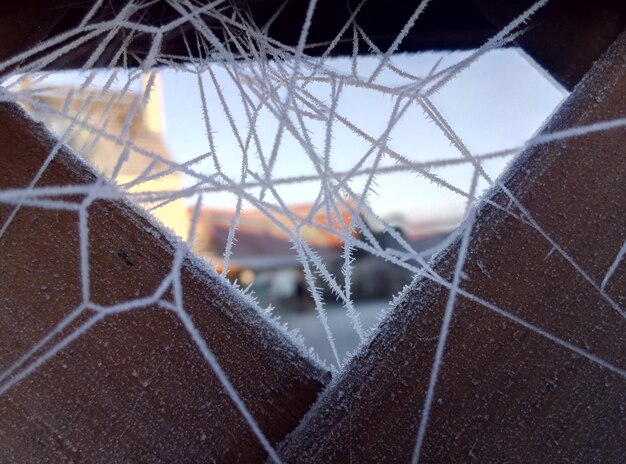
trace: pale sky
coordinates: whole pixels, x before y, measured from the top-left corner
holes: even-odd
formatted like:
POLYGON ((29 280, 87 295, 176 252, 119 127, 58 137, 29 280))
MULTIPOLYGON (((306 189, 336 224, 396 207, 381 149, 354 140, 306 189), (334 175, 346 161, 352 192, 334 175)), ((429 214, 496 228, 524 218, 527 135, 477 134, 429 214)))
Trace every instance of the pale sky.
MULTIPOLYGON (((482 154, 519 146, 535 132, 564 97, 564 91, 549 80, 515 48, 491 51, 449 83, 432 100, 473 154, 482 154)), ((209 151, 196 75, 166 69, 162 74, 165 106, 167 142, 178 162, 187 160, 209 151)), ((411 216, 461 214, 464 208, 464 200, 458 195, 434 185, 412 173, 377 175, 375 193, 367 196, 374 211, 383 216, 399 213, 411 216)), ((391 132, 390 147, 411 160, 422 161, 461 156, 441 133, 440 129, 426 117, 420 108, 414 104, 391 132)), ((395 102, 391 97, 365 89, 345 87, 336 111, 376 138, 382 133, 395 102)), ((203 80, 218 153, 223 169, 236 179, 240 176, 241 152, 232 133, 208 75, 203 80)), ((339 124, 334 127, 330 166, 337 171, 349 169, 368 149, 370 145, 339 124)), ((313 166, 298 143, 290 137, 285 137, 282 142, 274 172, 275 178, 315 173, 313 166)), ((439 69, 467 56, 469 52, 429 53, 394 55, 391 62, 399 68, 416 75, 425 75, 438 59, 444 57, 439 69)), ((245 129, 247 124, 236 86, 219 67, 215 65, 215 73, 237 121, 245 129)), ((279 187, 279 193, 289 203, 313 202, 319 191, 319 181, 279 187)), ((257 124, 266 158, 271 151, 277 126, 275 117, 268 112, 261 114, 257 124)), ((433 171, 457 187, 469 190, 472 171, 467 165, 433 171)), ((318 153, 323 156, 325 125, 312 123, 309 128, 318 153)), ((236 199, 232 194, 207 196, 205 204, 220 207, 234 207, 236 199)), ((378 63, 377 58, 358 58, 358 74, 368 76, 378 63)), ((502 171, 510 157, 484 163, 487 171, 493 178, 502 171)), ((329 102, 329 86, 312 84, 307 88, 320 99, 329 102)), ((409 82, 390 72, 384 72, 377 81, 389 85, 409 82)), ((350 70, 350 59, 329 59, 328 65, 344 72, 350 70)), ((251 164, 261 173, 255 150, 250 150, 251 164)), ((212 172, 208 161, 204 165, 208 173, 212 172)), ((388 159, 382 165, 389 166, 395 164, 388 159)), ((479 185, 482 191, 487 185, 483 180, 479 185)), ((352 184, 355 189, 360 185, 357 180, 352 184)))
MULTIPOLYGON (((473 154, 483 154, 520 146, 537 130, 564 97, 565 92, 515 48, 489 51, 432 97, 433 102, 473 154)), ((165 69, 161 73, 165 114, 165 141, 177 162, 184 162, 209 151, 197 77, 194 73, 165 69)), ((369 202, 376 213, 382 216, 402 214, 411 218, 459 216, 465 208, 464 198, 435 185, 411 172, 376 175, 374 192, 368 195, 369 202)), ((461 157, 435 124, 414 103, 392 131, 388 145, 397 152, 414 162, 461 157)), ((395 102, 390 96, 371 90, 345 86, 336 111, 376 139, 382 134, 395 102)), ((218 157, 225 173, 238 181, 240 176, 242 155, 209 75, 205 72, 203 79, 218 157)), ((338 172, 349 170, 371 145, 340 124, 334 123, 329 167, 338 172)), ((314 167, 302 148, 293 137, 287 135, 282 138, 273 175, 274 179, 314 174, 314 167)), ((390 60, 396 67, 412 74, 424 76, 440 58, 439 70, 468 56, 470 52, 426 52, 394 55, 390 60)), ((246 137, 248 124, 238 90, 223 68, 216 64, 212 67, 242 135, 246 137)), ((321 189, 319 181, 277 186, 277 190, 287 204, 313 202, 321 189)), ((271 153, 278 124, 274 115, 264 109, 257 120, 258 132, 266 158, 271 153)), ((455 187, 468 191, 473 170, 467 165, 432 170, 455 187)), ((308 119, 307 125, 317 153, 323 159, 326 124, 308 119)), ((236 196, 227 193, 205 195, 204 205, 227 209, 236 207, 236 196)), ((44 83, 50 85, 83 82, 84 76, 74 72, 51 76, 44 83)), ((306 89, 330 106, 330 85, 312 82, 306 89)), ((358 72, 360 76, 369 76, 379 62, 376 57, 359 57, 358 72)), ((485 162, 484 169, 495 178, 510 161, 509 157, 485 162)), ((386 70, 376 81, 388 85, 399 85, 410 82, 386 70)), ((351 59, 333 58, 326 61, 327 66, 345 73, 350 71, 351 59)), ((250 169, 262 173, 255 146, 249 150, 250 169)), ((195 168, 207 174, 214 173, 212 161, 206 160, 195 168)), ((356 191, 363 187, 366 175, 350 181, 350 186, 356 191)), ((110 71, 94 80, 94 85, 102 85, 110 71)), ((380 166, 394 166, 392 159, 384 158, 380 166)), ((479 184, 480 191, 488 186, 482 179, 479 184)), ((117 87, 123 86, 125 77, 121 75, 117 87)), ((140 90, 138 81, 133 90, 140 90)))

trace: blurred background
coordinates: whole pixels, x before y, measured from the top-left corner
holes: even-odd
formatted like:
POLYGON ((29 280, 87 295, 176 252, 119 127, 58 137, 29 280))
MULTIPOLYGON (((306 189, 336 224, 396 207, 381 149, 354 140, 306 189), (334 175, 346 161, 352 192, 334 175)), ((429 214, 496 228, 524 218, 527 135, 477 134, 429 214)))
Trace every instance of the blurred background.
MULTIPOLYGON (((226 65, 214 64, 204 70, 164 69, 148 76, 119 70, 100 72, 86 84, 84 72, 51 73, 20 82, 20 90, 32 96, 25 107, 123 190, 182 238, 187 239, 198 194, 202 196, 192 248, 218 271, 254 295, 261 307, 271 307, 290 328, 299 328, 307 343, 326 361, 334 360, 291 234, 297 234, 341 287, 345 288, 346 234, 363 244, 373 244, 398 259, 393 263, 362 247, 350 247, 350 297, 365 329, 371 328, 392 297, 410 282, 418 265, 413 252, 428 260, 463 219, 471 201, 449 188, 442 188, 411 168, 421 166, 461 192, 470 192, 473 182, 479 193, 489 186, 417 104, 408 109, 387 136, 386 146, 403 157, 404 164, 389 157, 361 159, 373 145, 345 125, 334 124, 331 135, 327 124, 311 115, 306 125, 312 147, 324 152, 328 168, 344 174, 350 191, 362 193, 363 201, 338 190, 332 209, 320 201, 328 187, 298 140, 280 127, 277 115, 261 105, 255 116, 256 132, 250 133, 250 117, 240 82, 254 73, 233 75, 226 65), (76 114, 92 125, 132 141, 131 148, 121 152, 119 143, 91 130, 74 126, 64 114, 76 114), (238 179, 238 184, 202 185, 181 166, 216 179, 216 162, 224 179, 238 179), (251 173, 263 171, 261 151, 272 156, 271 189, 251 173), (268 214, 259 204, 288 210, 268 214), (101 90, 107 82, 106 99, 101 90)), ((431 97, 436 106, 492 178, 497 177, 568 93, 517 48, 491 50, 431 97)), ((396 99, 370 89, 345 86, 334 111, 374 138, 379 137, 393 113, 396 99)), ((359 339, 346 312, 346 302, 341 302, 317 269, 315 281, 341 356, 357 347, 359 339)), ((409 75, 424 76, 464 60, 471 51, 406 53, 392 56, 392 64, 409 75)), ((372 74, 380 59, 365 55, 354 61, 347 58, 327 58, 326 66, 340 73, 372 74)), ((336 85, 312 80, 304 86, 311 96, 330 105, 337 93, 336 85)), ((386 88, 401 88, 407 78, 386 68, 375 81, 386 88)))

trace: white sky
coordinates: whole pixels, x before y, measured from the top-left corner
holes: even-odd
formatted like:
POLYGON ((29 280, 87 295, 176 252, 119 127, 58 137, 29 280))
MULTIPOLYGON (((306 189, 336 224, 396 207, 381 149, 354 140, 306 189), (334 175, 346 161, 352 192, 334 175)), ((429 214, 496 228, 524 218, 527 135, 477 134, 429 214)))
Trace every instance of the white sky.
MULTIPOLYGON (((535 132, 563 98, 564 94, 519 52, 513 48, 489 52, 433 96, 433 101, 473 154, 487 153, 519 146, 535 132)), ((196 75, 167 69, 162 73, 166 119, 166 138, 175 158, 182 162, 209 151, 196 75)), ((374 211, 383 216, 399 213, 412 217, 458 215, 464 210, 464 199, 456 194, 436 186, 412 173, 377 175, 375 193, 367 196, 374 211)), ((434 123, 428 120, 420 108, 413 105, 391 133, 390 147, 413 161, 422 161, 460 156, 434 123)), ((374 137, 378 137, 384 129, 395 102, 391 97, 365 89, 345 87, 337 111, 374 137)), ((222 109, 210 79, 207 75, 203 80, 218 153, 223 169, 235 179, 240 179, 241 153, 222 109)), ((338 124, 334 127, 330 166, 337 171, 349 169, 368 150, 369 144, 338 124)), ((282 142, 274 172, 274 178, 315 173, 314 168, 297 142, 292 137, 285 137, 282 142)), ((469 52, 397 54, 391 60, 398 68, 416 75, 426 75, 437 60, 444 57, 439 69, 467 56, 469 52)), ((236 86, 217 65, 214 71, 242 131, 248 126, 236 86)), ((279 187, 279 192, 288 203, 313 202, 319 191, 319 181, 279 187)), ((257 125, 266 157, 271 151, 277 127, 276 118, 268 112, 261 114, 257 125)), ((469 189, 472 171, 467 165, 433 171, 464 191, 469 189)), ((207 197, 205 204, 220 207, 234 207, 237 198, 229 194, 218 194, 207 197)), ((318 153, 323 156, 325 125, 312 123, 309 128, 318 153)), ((367 77, 378 63, 377 58, 358 58, 359 74, 367 77)), ((503 158, 485 163, 486 172, 496 177, 511 158, 503 158)), ((307 88, 320 99, 330 102, 329 85, 313 84, 307 88)), ((377 81, 390 85, 408 82, 391 72, 384 72, 377 81)), ((329 59, 328 65, 344 72, 350 70, 350 59, 329 59)), ((250 150, 251 165, 262 173, 255 151, 250 150)), ((212 164, 208 161, 203 166, 210 173, 212 164)), ((353 188, 358 188, 360 181, 352 181, 353 188)), ((392 160, 385 160, 382 165, 393 165, 392 160)), ((484 181, 479 184, 482 190, 488 185, 484 181)))
MULTIPOLYGON (((483 154, 520 146, 538 129, 564 97, 564 91, 550 80, 516 48, 489 51, 432 97, 433 102, 473 154, 483 154)), ((165 69, 161 73, 164 95, 166 142, 177 162, 184 162, 209 151, 197 77, 194 73, 165 69)), ((381 216, 400 214, 413 218, 459 216, 465 209, 465 200, 458 195, 435 185, 411 172, 376 175, 374 191, 367 198, 374 211, 381 216)), ((391 133, 390 147, 412 161, 423 161, 460 157, 459 153, 442 134, 439 129, 416 104, 410 107, 391 133)), ((369 90, 345 86, 336 111, 376 139, 382 134, 395 102, 390 96, 369 90)), ((203 81, 219 160, 225 173, 235 179, 240 178, 242 155, 208 73, 203 73, 203 81)), ((336 171, 349 170, 371 145, 338 123, 333 126, 333 141, 330 153, 330 167, 336 171)), ((281 143, 273 175, 274 179, 315 173, 314 167, 302 148, 293 137, 285 135, 281 143)), ((391 60, 396 67, 415 75, 425 76, 440 58, 439 70, 468 56, 470 52, 426 52, 394 55, 391 60)), ((248 125, 237 87, 218 64, 213 69, 235 120, 245 139, 248 125)), ((319 181, 277 186, 277 191, 288 204, 313 202, 321 189, 319 181)), ((260 113, 257 125, 265 156, 271 153, 278 124, 274 115, 265 110, 260 113)), ((432 170, 456 187, 468 191, 473 170, 467 165, 432 170)), ((306 120, 318 155, 324 157, 325 123, 306 120)), ((236 197, 228 192, 205 195, 204 205, 222 208, 235 208, 236 197)), ((46 78, 44 85, 79 83, 85 78, 77 73, 64 73, 46 78)), ((330 85, 312 82, 307 89, 319 99, 330 104, 330 85)), ((374 57, 359 57, 358 74, 368 77, 380 61, 374 57)), ((484 169, 493 177, 498 176, 511 157, 484 162, 484 169)), ((376 81, 387 85, 400 85, 410 82, 390 71, 383 71, 376 81)), ((350 71, 351 59, 333 58, 326 61, 327 66, 345 73, 350 71)), ((251 170, 262 172, 254 146, 249 152, 251 170)), ((206 160, 195 168, 212 175, 212 161, 206 160)), ((357 191, 363 186, 366 176, 351 180, 350 187, 357 191)), ((94 80, 94 85, 103 85, 108 73, 94 80)), ((384 157, 381 166, 394 166, 393 160, 384 157)), ((478 186, 482 190, 488 186, 482 179, 478 186)), ((125 83, 120 76, 118 88, 125 83)), ((140 91, 138 83, 133 90, 140 91)))

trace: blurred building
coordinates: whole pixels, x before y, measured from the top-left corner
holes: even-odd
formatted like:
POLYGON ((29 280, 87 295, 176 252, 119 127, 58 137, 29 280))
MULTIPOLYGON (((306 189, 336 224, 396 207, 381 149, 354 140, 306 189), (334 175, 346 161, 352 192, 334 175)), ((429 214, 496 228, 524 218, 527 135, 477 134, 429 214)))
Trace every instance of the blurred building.
MULTIPOLYGON (((243 210, 239 218, 231 251, 232 255, 228 264, 228 277, 246 287, 250 285, 262 305, 272 305, 284 308, 300 309, 313 308, 298 255, 289 236, 276 222, 289 229, 294 228, 286 216, 277 214, 274 221, 258 210, 243 210)), ((311 214, 312 204, 290 205, 291 214, 300 219, 311 217, 310 224, 301 227, 301 236, 321 259, 329 272, 342 284, 343 274, 343 240, 337 232, 350 224, 352 213, 346 206, 336 205, 341 217, 332 216, 330 225, 324 208, 315 214, 311 214)), ((352 296, 356 300, 388 299, 412 280, 412 271, 356 247, 352 250, 352 296)), ((235 214, 234 210, 210 208, 205 207, 201 210, 196 234, 195 251, 213 263, 218 271, 222 271, 224 250, 227 246, 229 231, 235 214)), ((458 223, 458 219, 409 221, 398 218, 395 230, 415 251, 424 253, 426 260, 458 223)), ((371 224, 372 238, 385 250, 395 249, 400 252, 405 251, 395 238, 371 224)), ((327 301, 334 301, 335 297, 327 286, 318 281, 318 287, 327 301)), ((369 239, 356 232, 353 236, 367 243, 369 239)))
MULTIPOLYGON (((154 201, 141 201, 142 205, 148 209, 161 204, 168 193, 180 191, 183 185, 181 173, 171 167, 172 157, 164 141, 164 123, 161 82, 157 75, 148 101, 142 109, 141 105, 142 93, 108 91, 104 93, 98 88, 81 89, 73 86, 63 86, 40 88, 29 88, 28 82, 24 86, 38 104, 26 105, 27 109, 35 119, 44 121, 47 127, 58 137, 64 137, 67 144, 89 162, 106 177, 128 192, 151 192, 160 197, 154 201), (156 154, 159 158, 153 157, 150 153, 156 154)), ((189 226, 189 217, 186 205, 181 198, 152 210, 153 215, 178 235, 186 238, 189 226)))

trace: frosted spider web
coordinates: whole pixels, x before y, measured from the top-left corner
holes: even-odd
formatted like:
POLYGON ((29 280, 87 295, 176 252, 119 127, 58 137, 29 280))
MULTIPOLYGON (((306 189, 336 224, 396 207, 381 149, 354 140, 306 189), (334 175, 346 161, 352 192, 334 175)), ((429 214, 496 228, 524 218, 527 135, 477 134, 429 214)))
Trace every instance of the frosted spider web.
POLYGON ((104 2, 96 1, 78 27, 0 64, 3 75, 1 101, 16 102, 47 124, 58 136, 58 141, 28 187, 0 191, 0 202, 13 206, 12 214, 0 227, 0 241, 20 209, 37 208, 74 211, 80 222, 80 270, 83 300, 49 333, 0 374, 0 396, 8 391, 99 322, 112 315, 155 304, 174 312, 273 461, 281 461, 186 311, 183 301, 180 267, 184 257, 193 247, 202 207, 214 197, 235 205, 221 262, 221 274, 225 278, 235 247, 242 210, 254 207, 290 240, 333 356, 332 368, 340 372, 346 361, 338 352, 327 314, 326 292, 334 294, 363 345, 373 333, 362 322, 352 294, 354 252, 364 252, 447 287, 449 294, 424 402, 412 460, 418 463, 445 349, 456 298, 461 295, 624 378, 625 370, 462 289, 461 282, 476 208, 483 200, 481 186, 501 189, 522 214, 518 219, 534 228, 623 318, 626 313, 604 290, 626 253, 625 241, 600 283, 595 281, 543 228, 486 166, 493 160, 509 160, 524 148, 605 130, 624 130, 626 118, 529 137, 523 143, 483 154, 471 149, 438 105, 437 96, 479 62, 525 33, 525 26, 548 0, 537 1, 478 49, 464 54, 434 56, 430 66, 416 72, 394 54, 431 1, 421 1, 387 50, 379 50, 359 23, 360 2, 321 56, 308 56, 308 33, 315 16, 316 1, 310 0, 296 47, 283 44, 267 35, 274 17, 265 25, 255 25, 245 11, 222 0, 206 3, 184 0, 166 1, 180 16, 161 26, 148 26, 135 20, 152 2, 129 1, 114 20, 98 23, 93 20, 104 2), (89 208, 96 200, 129 199, 155 213, 180 200, 195 205, 186 232, 171 236, 177 250, 171 270, 154 294, 105 307, 94 303, 91 299, 88 224, 89 208), (426 252, 418 251, 371 205, 380 183, 399 174, 417 182, 435 183, 444 195, 452 195, 465 200, 464 219, 456 233, 462 239, 452 280, 446 280, 432 268, 426 252), (186 75, 194 82, 196 100, 188 103, 202 122, 206 149, 181 162, 135 144, 130 134, 133 118, 146 108, 164 68, 186 75), (116 147, 107 172, 93 184, 38 187, 36 182, 65 143, 86 157, 103 140, 116 147), (84 65, 79 84, 61 96, 62 105, 51 104, 55 74, 43 69, 88 40, 104 33, 106 38, 84 65), (395 148, 394 135, 422 117, 442 140, 441 153, 421 153, 419 158, 408 147, 395 148), (113 37, 120 32, 150 35, 151 49, 143 60, 132 56, 126 40, 112 58, 110 69, 92 70, 113 37), (386 100, 386 123, 369 125, 342 103, 350 92, 358 92, 366 98, 386 100), (304 235, 311 228, 335 237, 342 243, 341 266, 333 271, 304 235), (183 25, 192 25, 195 53, 175 57, 160 51, 165 34, 183 25), (307 215, 294 212, 289 203, 290 188, 306 183, 317 194, 307 215), (128 102, 130 110, 117 132, 110 131, 109 118, 118 103, 128 102), (131 179, 121 179, 125 166, 134 156, 146 159, 146 168, 131 179), (469 167, 467 181, 462 187, 446 179, 445 170, 459 166, 469 167), (297 155, 301 158, 302 174, 277 175, 284 160, 297 155), (177 188, 154 188, 155 182, 173 174, 185 175, 186 184, 177 188), (329 57, 339 42, 350 40, 353 54, 340 60, 329 57), (85 313, 89 318, 59 342, 55 338, 85 313), (350 139, 350 146, 335 147, 334 143, 339 132, 350 139), (225 35, 219 38, 208 26, 208 22, 219 23, 225 35), (382 233, 395 242, 394 247, 382 246, 377 238, 382 233), (97 119, 87 110, 96 101, 102 107, 97 119), (139 68, 113 66, 131 60, 142 61, 139 68), (220 138, 224 133, 232 140, 226 150, 220 138), (90 134, 76 145, 76 132, 90 134), (174 295, 173 302, 163 297, 170 287, 174 295), (259 127, 260 121, 273 121, 268 127, 259 127), (85 196, 79 203, 74 200, 77 194, 85 196))

